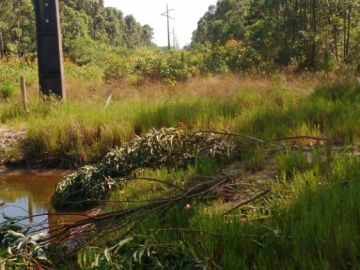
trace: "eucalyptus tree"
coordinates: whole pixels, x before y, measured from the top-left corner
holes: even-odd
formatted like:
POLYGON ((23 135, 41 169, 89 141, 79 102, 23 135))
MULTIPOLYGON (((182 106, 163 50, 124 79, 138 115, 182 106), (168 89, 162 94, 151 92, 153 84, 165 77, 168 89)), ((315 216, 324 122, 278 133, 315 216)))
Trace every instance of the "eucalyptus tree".
POLYGON ((229 0, 219 0, 216 6, 211 6, 208 11, 198 23, 198 28, 193 34, 193 44, 209 42, 214 45, 225 44, 230 40, 234 39, 256 50, 261 56, 264 62, 287 66, 294 63, 300 68, 328 68, 335 64, 354 64, 359 59, 360 5, 360 0, 229 0))
MULTIPOLYGON (((68 52, 73 46, 74 42, 78 41, 77 44, 87 44, 80 39, 93 41, 98 44, 104 44, 123 47, 150 46, 152 43, 153 32, 150 26, 143 26, 132 16, 124 17, 122 12, 114 8, 104 7, 104 0, 61 0, 60 7, 63 39, 65 52, 68 52)), ((35 29, 35 14, 33 4, 33 0, 2 0, 0 3, 0 55, 15 54, 20 57, 27 54, 36 52, 35 47, 36 34, 35 29)))

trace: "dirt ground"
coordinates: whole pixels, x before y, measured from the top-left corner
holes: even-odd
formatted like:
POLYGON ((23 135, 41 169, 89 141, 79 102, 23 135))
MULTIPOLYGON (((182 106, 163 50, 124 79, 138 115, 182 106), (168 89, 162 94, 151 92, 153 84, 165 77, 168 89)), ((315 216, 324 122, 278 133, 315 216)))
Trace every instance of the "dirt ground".
POLYGON ((11 153, 16 147, 19 143, 20 142, 26 138, 26 132, 24 131, 18 130, 4 126, 0 126, 0 166, 2 165, 11 154, 11 153))

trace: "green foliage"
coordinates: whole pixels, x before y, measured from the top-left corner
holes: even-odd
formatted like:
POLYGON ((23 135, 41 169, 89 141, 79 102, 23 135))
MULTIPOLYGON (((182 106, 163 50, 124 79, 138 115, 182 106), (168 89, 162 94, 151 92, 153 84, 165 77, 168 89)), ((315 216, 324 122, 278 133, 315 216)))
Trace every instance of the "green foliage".
MULTIPOLYGON (((110 149, 132 139, 135 134, 144 134, 152 128, 174 127, 180 122, 186 123, 196 130, 230 130, 241 133, 248 134, 267 140, 281 137, 302 135, 327 137, 333 142, 340 145, 349 143, 356 144, 360 141, 359 128, 360 124, 359 97, 358 83, 350 80, 344 83, 327 84, 318 88, 312 95, 299 97, 294 88, 290 87, 285 87, 279 76, 275 76, 270 90, 265 93, 262 89, 242 88, 237 92, 221 98, 210 93, 203 97, 202 84, 198 86, 201 91, 197 94, 193 92, 177 93, 172 97, 161 95, 157 91, 151 98, 134 101, 127 98, 115 99, 105 111, 103 99, 72 100, 58 106, 50 106, 42 101, 29 103, 30 114, 25 114, 21 109, 21 105, 12 102, 6 106, 0 106, 0 116, 1 122, 9 124, 16 123, 28 123, 28 140, 26 144, 26 157, 30 160, 48 160, 64 167, 79 166, 99 161, 110 149), (332 96, 340 97, 335 100, 332 96)), ((304 144, 313 144, 313 142, 304 140, 304 144)))
POLYGON ((7 101, 14 95, 16 91, 16 87, 14 87, 10 82, 7 82, 0 84, 0 96, 6 101, 7 101))
POLYGON ((35 267, 46 267, 52 264, 47 255, 44 246, 40 245, 38 242, 46 236, 44 233, 42 233, 27 235, 28 229, 27 228, 15 225, 16 219, 9 218, 4 216, 6 221, 0 224, 0 267, 4 269, 31 269, 35 267), (1 252, 3 248, 5 252, 1 252))
POLYGON ((79 65, 85 65, 90 63, 96 61, 99 48, 97 47, 95 42, 89 38, 79 38, 69 42, 69 54, 68 54, 71 60, 75 63, 79 65))
POLYGON ((277 170, 286 178, 286 177, 291 178, 294 174, 303 172, 310 168, 312 163, 310 159, 311 157, 306 155, 306 153, 300 152, 295 152, 289 151, 291 152, 287 152, 280 154, 278 154, 275 161, 277 170))
MULTIPOLYGON (((191 203, 186 208, 179 206, 166 213, 160 211, 145 217, 123 236, 124 231, 118 231, 106 237, 97 238, 96 247, 88 247, 78 252, 78 265, 84 269, 103 269, 121 267, 128 269, 172 269, 182 269, 200 267, 231 269, 319 269, 328 268, 341 269, 358 268, 360 212, 358 200, 360 193, 360 159, 349 150, 346 144, 358 144, 360 121, 359 99, 360 95, 358 82, 349 79, 344 82, 330 83, 320 86, 309 96, 298 97, 292 88, 286 85, 282 76, 276 75, 271 78, 270 88, 266 92, 262 89, 239 89, 239 93, 228 96, 194 95, 190 98, 186 92, 163 100, 157 96, 153 99, 132 101, 122 99, 109 106, 108 110, 103 110, 103 101, 79 102, 73 101, 63 104, 44 102, 37 104, 31 103, 29 115, 4 113, 8 111, 16 111, 17 105, 0 107, 0 115, 9 122, 13 116, 19 121, 29 121, 29 136, 27 146, 43 158, 59 157, 63 160, 95 160, 107 152, 108 148, 130 140, 134 137, 134 127, 144 134, 152 127, 174 126, 181 120, 196 130, 212 129, 217 130, 227 129, 269 140, 279 137, 303 135, 327 136, 335 146, 334 151, 325 147, 314 151, 312 140, 299 141, 295 144, 305 143, 305 151, 290 148, 273 156, 261 148, 241 148, 246 155, 238 162, 251 171, 261 173, 261 178, 274 178, 271 168, 278 177, 268 182, 272 193, 265 198, 223 216, 223 211, 232 207, 233 203, 222 199, 214 201, 209 199, 199 204, 191 203)), ((134 171, 134 177, 143 177, 159 178, 183 187, 199 175, 211 175, 223 168, 219 165, 206 159, 197 159, 193 165, 181 171, 174 168, 149 169, 134 171)), ((127 209, 131 200, 151 200, 163 198, 171 192, 172 188, 161 188, 153 183, 124 181, 121 189, 113 194, 112 201, 125 201, 107 207, 127 209)), ((161 162, 158 148, 151 154, 151 148, 141 145, 144 150, 130 155, 132 160, 157 164, 161 162)), ((16 255, 9 256, 3 244, 0 248, 0 258, 19 258, 21 264, 23 258, 16 255)), ((111 168, 123 163, 123 150, 113 152, 119 162, 111 163, 111 168)), ((144 144, 159 145, 157 138, 153 140, 145 140, 144 144)), ((0 239, 10 239, 5 234, 0 232, 0 239)), ((248 176, 244 173, 240 174, 241 181, 248 176)), ((94 191, 102 191, 95 186, 90 184, 94 191)), ((252 178, 249 187, 257 183, 252 178)), ((90 174, 83 169, 85 176, 90 174)), ((239 201, 243 199, 240 192, 239 201)))
POLYGON ((20 59, 16 57, 9 57, 11 58, 2 59, 0 62, 0 84, 5 83, 10 83, 14 85, 19 85, 20 76, 23 75, 26 79, 26 83, 30 85, 36 83, 38 80, 38 75, 36 70, 37 64, 36 62, 32 62, 27 59, 20 59))
POLYGON ((104 80, 107 81, 117 80, 121 79, 126 78, 130 70, 126 62, 121 59, 122 58, 115 57, 110 59, 107 62, 107 67, 105 68, 104 75, 104 80))
MULTIPOLYGON (((360 208, 357 201, 360 191, 359 176, 360 178, 359 158, 345 154, 334 154, 336 158, 324 166, 324 172, 320 170, 322 159, 314 159, 313 163, 300 170, 294 170, 292 174, 284 177, 282 181, 271 181, 271 195, 259 201, 255 202, 224 217, 221 210, 228 207, 227 203, 216 201, 207 201, 193 206, 193 210, 189 211, 180 207, 165 212, 150 214, 136 224, 125 238, 121 236, 117 239, 113 234, 96 247, 87 247, 78 253, 78 262, 82 269, 101 269, 121 267, 127 269, 197 269, 251 269, 257 268, 266 269, 316 269, 332 267, 339 269, 357 268, 359 264, 358 257, 359 247, 357 243, 359 234, 359 218, 360 208)), ((297 159, 298 153, 289 151, 286 155, 288 160, 297 159)), ((137 192, 136 200, 147 198, 147 192, 137 192)))
POLYGON ((208 11, 201 19, 193 36, 193 44, 197 44, 209 42, 214 45, 224 45, 232 40, 241 41, 247 49, 238 57, 242 59, 253 58, 267 65, 292 66, 299 69, 310 68, 316 68, 326 70, 330 70, 339 65, 359 65, 357 60, 360 23, 360 0, 346 1, 327 0, 299 1, 294 2, 290 0, 283 1, 275 0, 266 0, 262 1, 254 0, 219 0, 215 6, 210 6, 208 11))
POLYGON ((82 168, 75 173, 62 179, 57 188, 52 201, 53 205, 56 209, 86 209, 95 205, 100 201, 108 199, 114 183, 113 179, 125 181, 135 170, 143 168, 175 167, 176 168, 185 167, 195 162, 197 158, 203 157, 216 158, 223 158, 230 157, 233 153, 234 147, 230 143, 226 143, 222 138, 213 134, 194 133, 183 128, 167 128, 169 129, 155 130, 148 133, 142 138, 138 138, 120 147, 111 150, 100 163, 95 166, 86 166, 82 168))
POLYGON ((145 235, 137 235, 136 238, 130 237, 123 240, 111 247, 103 249, 96 247, 91 247, 81 250, 78 254, 78 264, 82 270, 99 269, 139 269, 167 269, 171 270, 182 269, 186 270, 197 269, 207 269, 207 263, 198 257, 193 247, 183 242, 177 242, 164 244, 158 243, 156 237, 145 235))
MULTIPOLYGON (((114 8, 104 7, 104 1, 99 1, 85 0, 81 1, 65 0, 60 2, 60 8, 64 48, 65 52, 70 54, 75 60, 81 64, 88 63, 92 42, 99 44, 107 44, 111 46, 133 47, 146 46, 152 46, 153 30, 149 25, 141 26, 134 18, 129 16, 124 18, 122 12, 114 8)), ((34 54, 36 50, 35 44, 36 39, 35 28, 35 14, 32 0, 22 0, 20 1, 10 0, 0 4, 0 31, 3 37, 4 51, 0 53, 2 55, 16 55, 20 57, 34 54)))

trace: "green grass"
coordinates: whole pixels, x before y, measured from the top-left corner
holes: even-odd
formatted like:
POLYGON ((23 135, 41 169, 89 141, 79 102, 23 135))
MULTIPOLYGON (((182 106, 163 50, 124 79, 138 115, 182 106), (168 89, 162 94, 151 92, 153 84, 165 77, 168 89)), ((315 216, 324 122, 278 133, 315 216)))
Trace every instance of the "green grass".
MULTIPOLYGON (((246 149, 239 166, 244 166, 249 176, 272 165, 277 175, 269 184, 270 195, 235 211, 230 215, 221 215, 234 204, 220 198, 191 205, 187 208, 179 206, 165 214, 155 213, 136 224, 131 233, 135 239, 114 256, 112 262, 102 261, 103 269, 110 269, 115 265, 130 264, 135 269, 149 269, 158 259, 170 266, 166 269, 193 269, 196 262, 213 269, 267 269, 360 269, 360 205, 358 201, 360 194, 360 159, 346 152, 333 153, 325 146, 306 152, 293 150, 289 147, 277 152, 267 152, 262 148, 246 149), (143 263, 139 264, 132 258, 139 256, 139 251, 145 244, 155 244, 149 259, 143 251, 143 263), (155 231, 160 228, 182 228, 187 230, 155 231), (162 245, 172 245, 169 249, 157 248, 162 245)), ((304 135, 328 137, 334 145, 343 146, 360 143, 360 86, 354 81, 319 86, 310 96, 300 95, 293 90, 275 84, 268 93, 257 89, 244 89, 230 96, 188 96, 184 93, 147 99, 117 99, 104 111, 102 99, 72 100, 64 104, 54 102, 31 102, 29 115, 22 112, 17 104, 6 104, 0 108, 1 121, 10 125, 26 125, 29 135, 27 144, 30 157, 34 159, 52 158, 63 161, 63 165, 90 163, 100 159, 109 148, 127 141, 151 128, 174 126, 181 122, 193 129, 229 130, 258 137, 267 141, 280 137, 304 135)), ((217 173, 225 166, 208 160, 199 160, 195 165, 183 170, 148 170, 135 172, 138 177, 157 178, 184 187, 198 175, 212 175, 217 173)), ((113 200, 147 200, 162 197, 172 192, 172 188, 150 181, 134 180, 128 182, 113 194, 113 200)), ((96 242, 97 249, 87 248, 79 253, 80 257, 86 254, 104 254, 105 247, 117 244, 113 241, 121 231, 96 242)), ((129 203, 120 203, 106 207, 104 212, 129 207, 129 203)), ((295 143, 309 147, 313 142, 309 140, 302 140, 295 143)))
POLYGON ((351 144, 358 144, 360 136, 360 88, 356 83, 347 82, 327 85, 318 88, 312 95, 299 97, 293 89, 274 88, 269 92, 262 92, 257 89, 242 90, 229 97, 205 96, 195 96, 188 97, 184 94, 179 93, 171 97, 164 96, 151 99, 129 99, 121 100, 116 98, 105 111, 103 100, 96 99, 82 100, 71 100, 65 103, 33 101, 30 105, 30 114, 21 111, 21 104, 6 104, 0 108, 0 120, 6 124, 13 124, 26 125, 29 132, 29 136, 27 144, 29 158, 34 160, 51 159, 66 161, 63 166, 85 164, 97 161, 112 147, 127 141, 137 134, 143 134, 152 128, 175 126, 181 122, 194 129, 227 130, 251 135, 266 140, 287 136, 307 135, 312 136, 325 136, 338 145, 351 144))
MULTIPOLYGON (((272 195, 251 204, 251 211, 244 208, 234 211, 231 215, 222 216, 223 211, 229 208, 229 204, 220 199, 191 205, 190 210, 180 206, 163 215, 154 214, 145 218, 141 223, 136 224, 131 233, 133 240, 118 253, 112 254, 112 261, 101 260, 101 267, 91 269, 106 269, 111 266, 132 265, 133 269, 148 269, 158 259, 169 269, 193 269, 195 263, 206 265, 211 269, 276 269, 356 269, 360 267, 359 257, 360 251, 359 241, 360 235, 360 205, 358 201, 360 194, 360 158, 341 154, 334 154, 332 161, 315 157, 310 165, 304 168, 298 152, 287 151, 284 155, 293 172, 289 177, 285 174, 277 180, 273 179, 270 185, 272 195), (152 245, 150 256, 142 253, 142 264, 132 259, 138 255, 143 245, 152 245), (170 249, 161 248, 161 245, 170 245, 170 249), (240 213, 243 218, 239 219, 240 213)), ((115 193, 114 198, 137 200, 159 198, 170 191, 159 183, 140 182, 128 183, 120 193, 115 193)), ((143 172, 142 176, 159 178, 179 184, 189 181, 196 175, 206 173, 214 174, 217 170, 208 170, 207 160, 183 172, 159 170, 143 172)), ((89 247, 78 254, 81 256, 95 250, 89 247)), ((113 236, 105 241, 108 246, 117 243, 111 241, 113 236)), ((103 254, 104 249, 98 248, 95 254, 103 254)), ((116 206, 126 208, 127 204, 116 206)), ((97 241, 100 247, 102 241, 97 241)))
MULTIPOLYGON (((300 269, 356 269, 360 267, 360 218, 360 205, 358 201, 360 194, 360 159, 345 152, 332 153, 328 148, 324 147, 310 152, 295 151, 290 148, 281 152, 265 154, 261 148, 254 149, 244 156, 241 164, 252 173, 266 168, 269 162, 274 164, 278 177, 270 182, 271 194, 265 198, 253 203, 248 207, 240 208, 227 217, 221 214, 233 204, 220 199, 192 205, 190 209, 176 208, 164 215, 150 215, 132 230, 133 241, 121 253, 115 254, 112 263, 102 261, 102 266, 130 264, 135 269, 148 269, 157 259, 166 265, 168 269, 192 269, 196 263, 207 266, 211 269, 300 269), (170 245, 172 249, 153 248, 151 257, 145 255, 141 264, 131 258, 138 256, 142 246, 148 244, 157 246, 170 245), (160 228, 173 228, 173 230, 156 231, 160 228)), ((216 102, 218 110, 211 110, 212 116, 208 121, 198 121, 206 116, 202 113, 211 107, 201 106, 194 106, 194 114, 187 114, 196 128, 232 128, 237 131, 250 133, 264 139, 294 135, 303 135, 326 136, 339 145, 358 142, 359 128, 358 117, 348 117, 348 115, 359 116, 359 108, 357 104, 360 94, 359 87, 354 84, 343 84, 320 87, 311 96, 293 100, 292 105, 284 106, 270 100, 257 104, 257 99, 238 110, 236 104, 244 101, 239 98, 234 98, 229 101, 230 106, 225 110, 216 102)), ((136 181, 127 184, 119 193, 114 193, 114 198, 141 199, 152 199, 164 196, 170 190, 160 184, 136 181)), ((195 175, 203 174, 200 168, 217 168, 207 173, 216 173, 221 166, 204 161, 200 166, 191 167, 184 171, 146 171, 140 175, 167 180, 177 184, 183 184, 192 180, 195 175)), ((170 125, 182 119, 162 117, 169 114, 167 104, 150 113, 143 115, 141 119, 151 119, 148 125, 170 125)), ((85 249, 78 255, 81 257, 92 249, 85 249)), ((178 111, 174 115, 187 111, 178 111)), ((104 251, 100 248, 96 254, 104 251)), ((129 207, 125 204, 120 207, 129 207)))

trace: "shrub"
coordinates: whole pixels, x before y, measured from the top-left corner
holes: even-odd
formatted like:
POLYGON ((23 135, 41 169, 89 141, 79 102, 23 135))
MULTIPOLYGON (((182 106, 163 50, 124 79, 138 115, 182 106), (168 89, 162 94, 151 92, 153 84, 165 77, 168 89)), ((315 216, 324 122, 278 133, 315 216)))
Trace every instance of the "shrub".
POLYGON ((68 55, 72 61, 79 65, 85 65, 95 61, 94 60, 98 57, 97 56, 99 49, 93 41, 87 38, 80 38, 71 42, 69 48, 68 55))
POLYGON ((121 79, 127 76, 128 74, 128 69, 129 69, 127 65, 124 61, 121 61, 121 58, 113 58, 109 60, 104 72, 104 79, 105 81, 109 81, 119 79, 121 79))
POLYGON ((8 82, 6 82, 1 85, 0 86, 0 94, 2 98, 6 101, 7 101, 15 94, 16 88, 14 85, 8 82))

